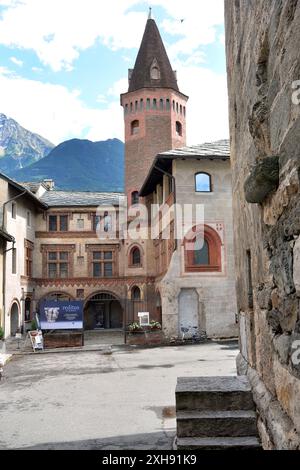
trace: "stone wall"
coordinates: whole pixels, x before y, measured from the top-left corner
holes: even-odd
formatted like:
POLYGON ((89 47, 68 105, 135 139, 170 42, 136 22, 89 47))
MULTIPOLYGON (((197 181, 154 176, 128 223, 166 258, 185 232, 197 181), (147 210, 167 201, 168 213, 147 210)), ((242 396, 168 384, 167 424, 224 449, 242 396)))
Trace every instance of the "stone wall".
POLYGON ((300 124, 299 85, 296 81, 300 80, 300 0, 225 0, 226 41, 233 183, 233 199, 238 305, 241 318, 240 340, 242 356, 247 362, 243 370, 248 371, 259 413, 259 427, 264 448, 291 449, 300 448, 300 358, 299 344, 300 332, 299 296, 300 274, 299 264, 300 252, 300 209, 299 184, 300 156, 299 152, 300 124))

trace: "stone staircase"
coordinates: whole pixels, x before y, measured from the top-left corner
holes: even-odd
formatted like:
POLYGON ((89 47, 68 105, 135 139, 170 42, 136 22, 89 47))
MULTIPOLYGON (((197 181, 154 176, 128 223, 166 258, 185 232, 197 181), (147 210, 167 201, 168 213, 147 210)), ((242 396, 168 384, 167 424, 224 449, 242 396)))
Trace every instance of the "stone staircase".
POLYGON ((177 437, 174 447, 179 450, 224 450, 228 449, 247 450, 257 450, 261 448, 258 437, 255 406, 253 400, 250 386, 245 376, 237 377, 212 377, 178 378, 176 393, 177 437))

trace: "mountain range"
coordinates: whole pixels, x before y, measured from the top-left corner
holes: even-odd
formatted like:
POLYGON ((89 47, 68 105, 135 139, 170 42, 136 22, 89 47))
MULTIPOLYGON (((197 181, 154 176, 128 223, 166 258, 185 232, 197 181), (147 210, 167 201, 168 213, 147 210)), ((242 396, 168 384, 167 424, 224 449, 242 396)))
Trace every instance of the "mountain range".
POLYGON ((46 179, 53 179, 55 183, 55 188, 61 190, 122 192, 124 188, 124 143, 117 139, 109 139, 105 141, 93 142, 88 140, 74 139, 63 142, 56 147, 44 138, 25 129, 12 119, 7 118, 4 114, 0 114, 0 171, 20 182, 39 181, 46 179))
POLYGON ((0 170, 9 175, 16 170, 27 166, 45 157, 55 147, 52 143, 40 136, 25 129, 13 119, 9 118, 5 115, 0 113, 0 170))

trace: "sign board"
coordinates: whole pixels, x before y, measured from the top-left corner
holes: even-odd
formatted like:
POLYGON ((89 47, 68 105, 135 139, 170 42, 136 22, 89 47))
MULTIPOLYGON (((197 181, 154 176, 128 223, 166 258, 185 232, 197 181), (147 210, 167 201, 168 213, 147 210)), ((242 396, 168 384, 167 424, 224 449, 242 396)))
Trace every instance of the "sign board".
POLYGON ((42 330, 54 330, 83 329, 83 301, 46 301, 41 303, 40 308, 39 316, 40 324, 42 330))
POLYGON ((149 324, 149 312, 138 312, 139 322, 140 320, 140 326, 148 326, 149 324))

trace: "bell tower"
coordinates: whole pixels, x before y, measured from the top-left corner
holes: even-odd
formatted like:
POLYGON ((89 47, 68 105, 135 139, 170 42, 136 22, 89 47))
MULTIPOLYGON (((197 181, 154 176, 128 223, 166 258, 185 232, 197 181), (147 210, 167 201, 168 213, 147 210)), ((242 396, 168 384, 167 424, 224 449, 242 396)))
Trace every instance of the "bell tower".
POLYGON ((128 91, 121 95, 121 105, 124 111, 125 133, 125 189, 129 205, 140 189, 157 154, 174 148, 186 146, 186 105, 188 97, 179 91, 176 73, 172 68, 155 21, 151 17, 151 10, 134 67, 128 71, 129 84, 128 91))

